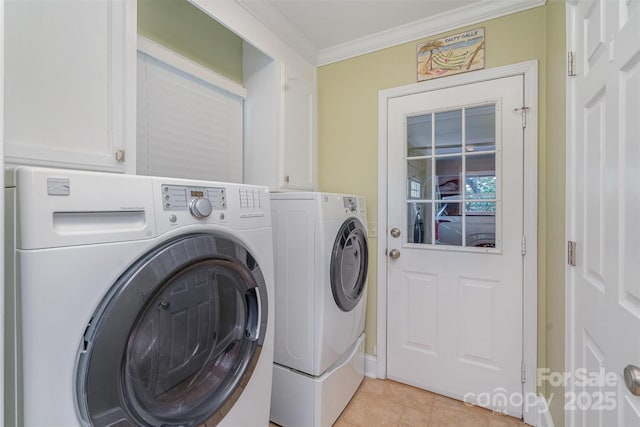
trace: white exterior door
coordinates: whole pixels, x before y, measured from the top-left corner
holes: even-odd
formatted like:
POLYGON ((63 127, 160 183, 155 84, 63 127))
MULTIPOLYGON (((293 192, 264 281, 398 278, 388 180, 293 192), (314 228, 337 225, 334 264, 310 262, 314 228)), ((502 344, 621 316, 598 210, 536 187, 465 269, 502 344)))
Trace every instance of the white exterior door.
POLYGON ((523 75, 519 75, 393 98, 388 103, 388 203, 387 332, 387 377, 442 394, 482 405, 518 417, 523 416, 522 396, 523 326, 523 116, 523 75), (497 395, 516 398, 503 401, 497 395))
POLYGON ((567 425, 612 426, 640 426, 640 397, 631 393, 625 385, 624 374, 626 366, 640 366, 640 166, 640 1, 577 1, 568 6, 568 42, 575 54, 575 77, 568 78, 568 183, 567 238, 576 243, 574 265, 568 267, 567 332, 568 387, 565 404, 567 425))

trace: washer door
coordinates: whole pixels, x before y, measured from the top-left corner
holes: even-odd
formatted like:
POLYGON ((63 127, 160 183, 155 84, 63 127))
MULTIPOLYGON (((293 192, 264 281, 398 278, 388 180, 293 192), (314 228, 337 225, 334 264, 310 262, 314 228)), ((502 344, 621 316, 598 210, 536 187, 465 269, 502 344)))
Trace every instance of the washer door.
POLYGON ((331 259, 330 274, 332 292, 335 302, 341 310, 347 312, 352 310, 362 298, 365 288, 368 264, 368 248, 365 228, 357 218, 349 218, 341 226, 334 243, 331 259))
POLYGON ((254 258, 240 242, 228 236, 197 234, 173 240, 153 250, 137 262, 117 281, 96 311, 87 329, 78 359, 77 386, 79 409, 85 422, 95 426, 192 426, 206 422, 208 426, 217 424, 230 409, 241 394, 252 373, 260 355, 267 324, 267 293, 264 278, 254 258))

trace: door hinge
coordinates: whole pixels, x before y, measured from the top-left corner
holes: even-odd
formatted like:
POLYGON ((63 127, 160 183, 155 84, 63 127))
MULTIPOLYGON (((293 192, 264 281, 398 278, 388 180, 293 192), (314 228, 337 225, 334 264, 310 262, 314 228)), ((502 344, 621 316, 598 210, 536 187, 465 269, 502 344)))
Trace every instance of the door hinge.
POLYGON ((577 250, 575 241, 568 241, 568 265, 572 266, 576 266, 576 252, 577 250))
POLYGON ((522 362, 521 367, 521 383, 526 383, 526 366, 524 362, 522 362))
POLYGON ((526 255, 526 249, 527 251, 526 242, 526 237, 524 234, 522 237, 522 254, 523 256, 526 255))
POLYGON ((576 76, 575 69, 575 53, 571 51, 568 54, 567 62, 568 62, 567 66, 568 76, 573 77, 571 76, 576 76))
POLYGON ((520 111, 522 115, 522 127, 525 128, 526 128, 527 122, 527 113, 529 109, 529 107, 525 106, 520 107, 522 108, 518 108, 514 109, 514 112, 516 112, 520 111))

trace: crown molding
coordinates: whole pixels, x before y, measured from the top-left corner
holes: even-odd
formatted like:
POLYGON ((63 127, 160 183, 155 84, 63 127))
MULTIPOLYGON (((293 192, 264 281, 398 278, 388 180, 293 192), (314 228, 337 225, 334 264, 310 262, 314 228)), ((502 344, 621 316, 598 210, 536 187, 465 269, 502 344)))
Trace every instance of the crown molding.
POLYGON ((408 42, 435 35, 455 29, 526 10, 544 5, 547 0, 485 0, 485 1, 467 6, 448 12, 400 26, 319 51, 317 57, 317 65, 321 66, 369 53, 408 42))

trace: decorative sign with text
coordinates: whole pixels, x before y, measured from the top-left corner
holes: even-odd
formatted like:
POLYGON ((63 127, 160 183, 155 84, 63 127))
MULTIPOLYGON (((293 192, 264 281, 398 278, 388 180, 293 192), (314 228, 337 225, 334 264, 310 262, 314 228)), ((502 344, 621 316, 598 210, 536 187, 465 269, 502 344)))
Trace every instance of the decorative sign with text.
POLYGON ((483 28, 473 30, 422 43, 417 46, 417 80, 422 81, 434 78, 441 77, 484 68, 485 44, 483 28))

